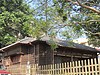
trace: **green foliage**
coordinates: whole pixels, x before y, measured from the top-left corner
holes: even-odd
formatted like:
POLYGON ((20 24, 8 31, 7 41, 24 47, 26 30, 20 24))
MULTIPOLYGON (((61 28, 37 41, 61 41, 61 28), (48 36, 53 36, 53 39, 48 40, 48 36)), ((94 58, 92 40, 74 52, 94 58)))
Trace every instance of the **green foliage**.
MULTIPOLYGON (((46 24, 47 22, 50 22, 47 24, 46 25, 48 25, 46 31, 47 34, 52 36, 54 37, 59 35, 60 36, 62 37, 60 38, 64 38, 68 40, 72 40, 77 38, 83 35, 83 34, 87 34, 85 35, 90 39, 89 43, 90 42, 95 45, 99 45, 100 47, 100 44, 96 42, 98 42, 99 38, 100 40, 99 36, 93 35, 94 32, 92 31, 95 31, 95 33, 100 33, 99 29, 100 27, 98 26, 100 26, 99 22, 96 21, 100 20, 100 15, 92 11, 92 10, 82 6, 76 1, 78 0, 41 0, 35 1, 37 0, 31 0, 33 1, 33 5, 36 6, 33 8, 37 9, 34 11, 38 14, 34 15, 37 16, 36 18, 44 20, 44 21, 47 20, 46 24), (98 39, 94 42, 93 43, 93 39, 98 39)), ((99 4, 99 0, 79 0, 79 1, 81 4, 86 5, 97 10, 100 10, 99 4)), ((39 30, 40 30, 42 26, 40 24, 39 30)), ((37 34, 36 32, 35 34, 37 34)), ((44 24, 45 25, 45 22, 44 24)))
POLYGON ((93 44, 94 46, 98 46, 99 48, 100 44, 100 23, 99 19, 100 21, 100 16, 97 14, 96 14, 92 13, 94 14, 89 14, 89 16, 88 21, 87 21, 85 26, 82 27, 87 31, 87 35, 89 39, 89 44, 93 44), (98 21, 93 21, 93 20, 97 20, 98 21), (91 22, 91 20, 92 20, 92 21, 91 22))
POLYGON ((30 29, 34 28, 33 27, 32 21, 34 21, 33 14, 32 15, 33 12, 29 7, 23 0, 0 0, 0 37, 1 35, 0 39, 0 43, 3 44, 7 45, 12 43, 19 39, 24 38, 26 36, 30 36, 32 32, 30 29))
POLYGON ((56 50, 54 49, 58 48, 58 46, 56 42, 52 39, 50 39, 49 42, 52 50, 56 50))
MULTIPOLYGON (((26 37, 24 36, 29 36, 36 37, 39 39, 44 33, 53 37, 53 38, 59 35, 60 38, 60 36, 63 38, 68 40, 72 40, 77 38, 81 36, 82 34, 86 34, 90 41, 89 40, 90 45, 91 43, 97 46, 100 46, 99 42, 100 38, 100 24, 99 19, 100 21, 100 15, 90 10, 76 4, 74 3, 77 3, 76 0, 41 0, 4 0, 0 0, 0 36, 0 43, 7 45, 12 43, 13 42, 17 40, 26 37), (31 4, 32 7, 29 7, 28 1, 29 2, 33 2, 31 4), (28 2, 26 3, 25 1, 26 1, 28 2)), ((100 9, 99 6, 99 0, 80 0, 81 3, 88 6, 93 7, 98 10, 100 9)), ((56 48, 56 45, 52 44, 53 45, 52 47, 56 48)))
MULTIPOLYGON (((58 15, 64 19, 62 19, 64 24, 65 25, 67 26, 66 29, 64 25, 64 31, 63 29, 62 35, 66 37, 67 39, 71 39, 71 40, 75 38, 78 38, 80 35, 85 34, 86 34, 87 38, 88 36, 89 42, 88 40, 89 44, 93 44, 95 46, 100 46, 100 42, 99 44, 100 40, 100 14, 98 14, 94 12, 93 11, 88 9, 81 6, 79 6, 76 4, 73 3, 77 3, 73 0, 72 0, 68 2, 64 0, 58 1, 60 0, 54 0, 54 5, 55 3, 57 8, 55 9, 58 10, 57 12, 59 13, 58 15), (68 14, 64 17, 63 15, 65 15, 65 13, 68 14), (69 6, 66 6, 67 5, 69 6), (59 11, 60 10, 60 12, 59 11)), ((84 5, 86 5, 92 7, 90 8, 94 8, 94 9, 99 11, 100 9, 98 0, 91 0, 93 1, 89 0, 87 1, 81 0, 83 1, 79 1, 84 5)))

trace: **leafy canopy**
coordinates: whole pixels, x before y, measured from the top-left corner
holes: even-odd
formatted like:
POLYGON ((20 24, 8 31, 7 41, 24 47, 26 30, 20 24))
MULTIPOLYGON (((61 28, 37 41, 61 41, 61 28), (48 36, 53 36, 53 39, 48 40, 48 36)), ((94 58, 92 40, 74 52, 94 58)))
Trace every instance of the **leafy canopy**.
POLYGON ((41 19, 45 19, 50 22, 49 30, 47 31, 48 35, 55 36, 59 35, 60 38, 60 36, 65 39, 70 40, 77 38, 84 34, 86 35, 89 40, 90 45, 91 44, 94 44, 96 46, 100 46, 99 41, 100 43, 100 5, 99 0, 40 0, 34 1, 36 0, 31 0, 31 2, 33 1, 32 5, 37 5, 34 8, 37 13, 37 15, 35 16, 37 16, 41 19))
POLYGON ((0 43, 3 45, 7 45, 12 43, 19 39, 21 39, 27 36, 31 36, 33 37, 37 36, 37 37, 42 34, 42 30, 43 28, 45 32, 46 28, 45 23, 43 20, 39 20, 35 19, 34 14, 35 14, 34 10, 30 8, 28 4, 23 0, 0 0, 0 43), (40 32, 41 30, 41 34, 40 32))

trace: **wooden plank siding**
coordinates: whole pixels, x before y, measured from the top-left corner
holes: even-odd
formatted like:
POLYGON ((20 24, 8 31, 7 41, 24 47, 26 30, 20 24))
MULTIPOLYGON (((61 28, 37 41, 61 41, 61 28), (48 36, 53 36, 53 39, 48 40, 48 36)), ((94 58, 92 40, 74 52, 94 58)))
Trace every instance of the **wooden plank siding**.
POLYGON ((4 63, 7 67, 9 64, 9 66, 18 64, 21 65, 28 64, 26 63, 30 62, 30 64, 46 65, 51 64, 55 64, 60 63, 73 61, 82 60, 93 58, 96 58, 97 56, 97 52, 93 51, 91 51, 79 49, 67 47, 57 46, 59 47, 54 50, 51 49, 50 44, 49 46, 46 42, 42 41, 36 41, 38 42, 33 42, 30 44, 20 44, 12 46, 12 47, 7 50, 5 50, 4 57, 4 63), (13 62, 12 59, 14 59, 14 57, 16 62, 13 62), (17 59, 19 59, 18 61, 17 63, 17 59))
POLYGON ((18 46, 14 46, 9 49, 8 48, 4 54, 4 56, 8 56, 18 54, 16 53, 21 53, 21 46, 19 44, 18 46))
POLYGON ((42 43, 40 43, 39 46, 39 64, 41 65, 48 64, 52 64, 53 62, 52 63, 53 57, 53 50, 51 50, 50 46, 46 44, 42 43), (49 60, 48 61, 48 59, 49 59, 49 60))

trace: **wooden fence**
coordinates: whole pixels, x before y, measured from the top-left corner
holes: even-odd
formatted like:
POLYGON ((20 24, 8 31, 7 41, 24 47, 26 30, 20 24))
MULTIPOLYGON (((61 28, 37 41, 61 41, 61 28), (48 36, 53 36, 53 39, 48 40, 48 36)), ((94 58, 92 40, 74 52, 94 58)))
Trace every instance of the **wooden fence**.
POLYGON ((64 63, 50 65, 46 65, 38 66, 37 64, 33 65, 20 65, 20 67, 18 66, 10 66, 7 70, 13 74, 11 75, 100 75, 100 57, 97 61, 96 57, 95 59, 90 59, 86 60, 76 61, 64 63))

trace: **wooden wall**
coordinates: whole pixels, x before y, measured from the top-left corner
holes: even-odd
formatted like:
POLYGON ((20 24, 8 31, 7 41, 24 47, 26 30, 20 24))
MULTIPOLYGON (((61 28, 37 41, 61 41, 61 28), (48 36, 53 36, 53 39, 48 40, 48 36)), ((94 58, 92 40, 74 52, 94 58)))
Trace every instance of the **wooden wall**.
POLYGON ((15 45, 17 46, 14 46, 6 50, 5 51, 3 56, 8 56, 13 55, 19 52, 21 52, 21 46, 19 45, 15 45))
POLYGON ((31 64, 34 64, 35 63, 34 52, 34 46, 24 45, 21 46, 22 50, 21 48, 22 53, 24 53, 21 57, 21 64, 27 64, 28 60, 31 64))
POLYGON ((17 45, 10 48, 9 49, 5 50, 4 54, 3 54, 3 63, 5 66, 10 66, 10 65, 13 65, 16 64, 16 65, 20 63, 20 58, 19 58, 21 56, 17 55, 17 53, 20 53, 21 52, 21 48, 20 45, 17 45), (13 58, 14 56, 15 58, 13 58), (13 62, 15 60, 15 62, 13 62), (17 57, 18 56, 18 58, 17 57), (15 56, 16 56, 16 57, 15 56), (13 58, 13 59, 12 59, 13 58), (14 60, 13 59, 14 59, 14 60), (18 61, 18 62, 17 62, 18 61))
POLYGON ((53 49, 52 51, 49 45, 47 45, 44 41, 43 43, 39 43, 39 63, 40 65, 51 64, 53 63, 53 49))
POLYGON ((54 57, 55 63, 61 62, 59 63, 68 62, 75 61, 88 59, 93 58, 97 58, 97 53, 93 51, 83 50, 72 48, 64 47, 60 47, 58 48, 54 51, 55 59, 54 57))
POLYGON ((11 64, 9 65, 13 65, 15 64, 15 65, 19 64, 22 65, 27 64, 28 60, 30 63, 31 64, 33 64, 46 65, 44 64, 48 65, 46 64, 60 63, 73 61, 86 59, 90 58, 88 59, 92 58, 96 58, 97 56, 96 52, 94 52, 83 50, 76 49, 74 48, 60 47, 55 50, 51 50, 50 45, 46 44, 46 42, 40 41, 38 42, 32 43, 31 45, 25 44, 15 46, 11 48, 8 49, 10 50, 6 50, 4 54, 5 58, 4 59, 5 61, 9 61, 7 62, 11 64), (12 64, 11 57, 15 57, 13 56, 17 57, 15 56, 20 56, 20 61, 16 63, 13 63, 12 64), (24 54, 12 55, 16 53, 19 52, 23 53, 24 54))
POLYGON ((22 47, 22 51, 24 54, 23 56, 22 54, 22 59, 21 64, 26 64, 28 60, 29 62, 30 60, 30 64, 35 64, 33 63, 37 64, 38 63, 40 65, 50 64, 55 63, 60 63, 74 61, 80 60, 84 60, 90 58, 88 59, 92 58, 96 58, 97 56, 96 52, 92 52, 84 50, 74 49, 76 48, 72 49, 74 48, 60 47, 55 50, 54 50, 54 54, 53 51, 53 50, 51 50, 50 46, 45 43, 47 42, 36 42, 38 43, 34 43, 31 45, 27 46, 23 45, 22 47))

